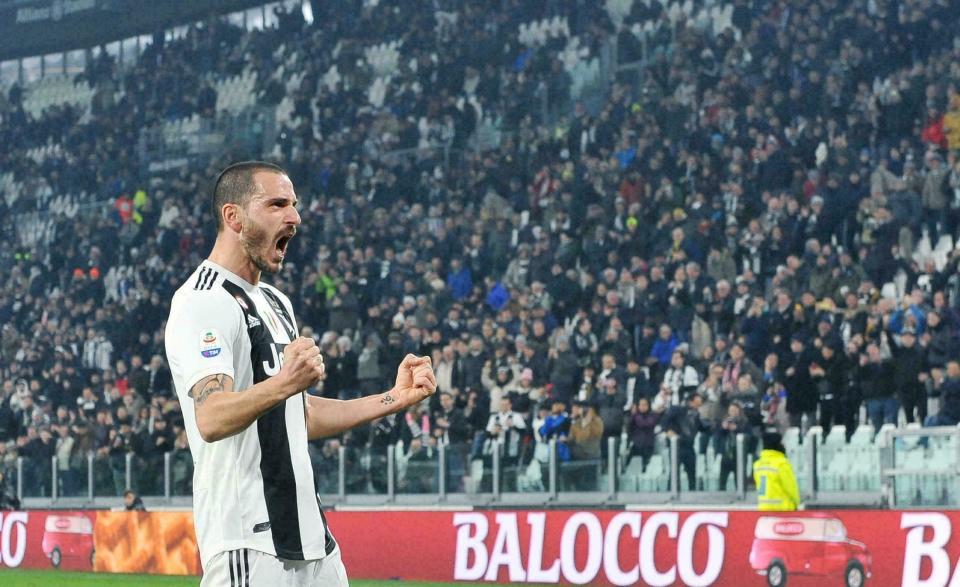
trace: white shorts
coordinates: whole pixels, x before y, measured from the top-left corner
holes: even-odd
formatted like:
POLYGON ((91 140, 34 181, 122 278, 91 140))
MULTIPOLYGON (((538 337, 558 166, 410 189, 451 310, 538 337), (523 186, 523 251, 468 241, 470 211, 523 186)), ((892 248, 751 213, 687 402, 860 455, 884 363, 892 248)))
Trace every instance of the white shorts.
POLYGON ((306 561, 281 559, 265 553, 250 549, 244 549, 222 552, 213 557, 203 575, 200 587, 345 587, 349 585, 345 569, 341 559, 339 545, 333 552, 322 559, 306 561))

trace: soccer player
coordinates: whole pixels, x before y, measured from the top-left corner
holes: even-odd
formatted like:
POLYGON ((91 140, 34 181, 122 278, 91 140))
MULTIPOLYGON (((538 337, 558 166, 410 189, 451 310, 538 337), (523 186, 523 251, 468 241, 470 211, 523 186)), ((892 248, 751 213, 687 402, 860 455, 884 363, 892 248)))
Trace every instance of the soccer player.
POLYGON ((300 337, 290 300, 277 289, 260 281, 261 273, 278 273, 301 220, 293 185, 282 168, 262 161, 232 164, 221 172, 214 188, 212 205, 218 234, 212 251, 174 295, 165 333, 166 350, 184 418, 194 463, 194 515, 203 571, 202 586, 299 585, 348 585, 339 550, 322 513, 308 451, 308 440, 337 435, 353 427, 411 406, 430 396, 437 388, 429 357, 406 356, 399 366, 395 386, 385 393, 348 401, 325 399, 304 393, 324 376, 323 357, 312 339, 300 337))

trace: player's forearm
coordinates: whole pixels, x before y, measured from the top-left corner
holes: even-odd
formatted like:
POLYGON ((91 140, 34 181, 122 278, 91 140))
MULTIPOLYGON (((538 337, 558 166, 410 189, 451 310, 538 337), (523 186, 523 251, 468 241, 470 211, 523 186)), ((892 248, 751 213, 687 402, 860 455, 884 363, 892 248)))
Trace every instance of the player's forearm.
POLYGON ((338 400, 311 396, 307 396, 307 418, 308 438, 311 440, 338 435, 357 426, 367 423, 375 419, 395 413, 406 407, 397 397, 396 393, 391 390, 385 393, 349 400, 338 400))
POLYGON ((213 442, 232 436, 246 429, 258 418, 281 402, 286 398, 281 385, 273 377, 237 393, 211 393, 203 403, 197 407, 197 426, 204 441, 213 442))

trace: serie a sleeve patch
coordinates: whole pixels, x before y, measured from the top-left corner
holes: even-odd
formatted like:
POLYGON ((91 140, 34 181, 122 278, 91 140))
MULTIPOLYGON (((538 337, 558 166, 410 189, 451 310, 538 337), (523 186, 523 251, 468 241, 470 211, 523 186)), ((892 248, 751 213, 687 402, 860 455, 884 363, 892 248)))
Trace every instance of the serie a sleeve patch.
POLYGON ((201 331, 200 340, 200 354, 206 358, 212 358, 218 356, 222 349, 222 337, 216 329, 212 328, 208 328, 201 331))

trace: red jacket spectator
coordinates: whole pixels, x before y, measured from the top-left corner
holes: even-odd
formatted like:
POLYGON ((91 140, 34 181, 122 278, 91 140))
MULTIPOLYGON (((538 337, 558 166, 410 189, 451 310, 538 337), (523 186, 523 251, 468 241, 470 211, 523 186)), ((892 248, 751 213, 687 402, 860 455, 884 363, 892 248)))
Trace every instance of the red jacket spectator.
POLYGON ((934 145, 940 148, 947 148, 947 138, 944 130, 943 121, 943 116, 938 113, 935 109, 930 109, 927 121, 920 137, 924 143, 934 145))

